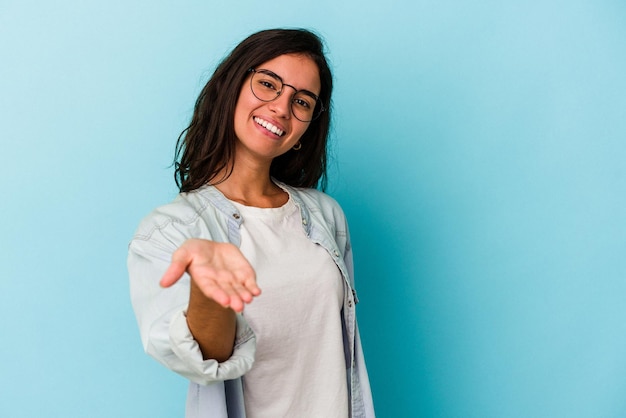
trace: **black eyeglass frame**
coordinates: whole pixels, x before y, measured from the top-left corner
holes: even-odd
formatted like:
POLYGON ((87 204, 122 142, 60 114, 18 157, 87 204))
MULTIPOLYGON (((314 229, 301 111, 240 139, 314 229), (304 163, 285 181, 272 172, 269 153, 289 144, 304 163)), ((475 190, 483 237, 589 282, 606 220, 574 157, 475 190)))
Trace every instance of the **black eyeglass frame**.
POLYGON ((306 89, 299 90, 292 85, 285 83, 280 76, 269 70, 265 69, 260 69, 250 68, 246 71, 253 74, 258 73, 265 74, 281 82, 282 87, 277 92, 276 97, 269 100, 265 100, 258 97, 254 90, 252 83, 253 76, 250 80, 250 87, 253 94, 257 99, 267 103, 276 100, 282 94, 285 85, 295 90, 294 96, 299 93, 303 93, 315 99, 316 101, 316 107, 319 106, 319 111, 314 110, 312 119, 308 120, 303 120, 297 117, 293 110, 293 101, 290 101, 290 112, 294 117, 302 122, 311 122, 317 119, 326 109, 318 96, 306 89))

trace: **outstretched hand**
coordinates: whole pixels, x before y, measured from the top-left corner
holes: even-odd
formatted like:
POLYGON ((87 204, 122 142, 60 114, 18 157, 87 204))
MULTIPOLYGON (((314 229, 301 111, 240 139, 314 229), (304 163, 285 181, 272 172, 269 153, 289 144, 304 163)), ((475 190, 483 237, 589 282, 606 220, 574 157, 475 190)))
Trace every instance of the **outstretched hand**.
POLYGON ((261 291, 257 285, 255 273, 251 265, 235 245, 228 243, 222 243, 200 239, 188 239, 173 253, 171 263, 161 279, 160 283, 162 287, 169 287, 173 285, 187 272, 195 284, 205 296, 213 300, 223 307, 232 309, 236 312, 242 312, 246 303, 250 303, 254 297, 260 295, 261 291))

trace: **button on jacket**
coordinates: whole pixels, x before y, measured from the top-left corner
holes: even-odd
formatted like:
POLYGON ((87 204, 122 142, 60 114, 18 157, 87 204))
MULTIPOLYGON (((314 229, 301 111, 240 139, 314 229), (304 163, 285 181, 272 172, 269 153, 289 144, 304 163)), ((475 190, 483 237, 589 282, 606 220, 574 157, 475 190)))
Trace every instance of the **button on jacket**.
MULTIPOLYGON (((242 217, 235 207, 214 186, 206 186, 192 192, 179 194, 173 202, 156 209, 142 221, 129 246, 128 264, 132 304, 138 321, 142 342, 146 352, 167 367, 190 380, 186 411, 186 418, 245 418, 241 379, 254 363, 256 343, 255 335, 241 314, 237 314, 237 329, 233 353, 229 359, 221 363, 213 359, 204 360, 199 347, 188 328, 185 317, 189 298, 190 277, 186 274, 172 288, 162 289, 159 280, 169 265, 172 253, 188 238, 199 238, 240 245, 240 229, 242 217)), ((276 183, 288 193, 300 210, 303 229, 309 239, 325 248, 341 272, 344 281, 343 322, 343 335, 351 418, 374 418, 373 403, 355 315, 356 293, 354 289, 352 255, 347 224, 342 210, 334 200, 318 190, 294 188, 281 183, 276 183)))

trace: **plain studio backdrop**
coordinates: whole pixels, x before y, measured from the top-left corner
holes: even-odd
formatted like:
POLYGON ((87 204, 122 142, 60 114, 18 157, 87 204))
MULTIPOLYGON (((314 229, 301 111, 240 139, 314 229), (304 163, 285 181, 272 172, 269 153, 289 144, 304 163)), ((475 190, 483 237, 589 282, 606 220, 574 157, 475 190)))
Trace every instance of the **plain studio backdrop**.
POLYGON ((140 219, 156 206, 170 201, 176 193, 171 166, 175 140, 190 118, 195 99, 219 60, 249 33, 270 27, 307 27, 325 37, 336 82, 329 193, 341 203, 349 218, 355 251, 360 323, 376 407, 379 417, 501 418, 626 417, 626 3, 620 0, 536 1, 317 1, 313 2, 0 0, 0 188, 2 195, 0 230, 0 417, 182 417, 187 382, 144 355, 129 299, 126 266, 127 245, 140 219))

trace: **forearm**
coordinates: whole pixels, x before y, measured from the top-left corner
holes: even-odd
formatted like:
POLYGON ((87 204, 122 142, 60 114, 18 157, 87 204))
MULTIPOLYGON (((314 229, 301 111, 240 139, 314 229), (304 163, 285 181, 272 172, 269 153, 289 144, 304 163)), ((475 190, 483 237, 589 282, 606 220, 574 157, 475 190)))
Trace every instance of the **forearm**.
POLYGON ((198 343, 204 359, 214 359, 220 362, 225 361, 232 355, 236 332, 236 314, 232 309, 223 307, 211 299, 204 295, 193 281, 191 282, 189 305, 186 316, 188 326, 194 338, 198 343))

